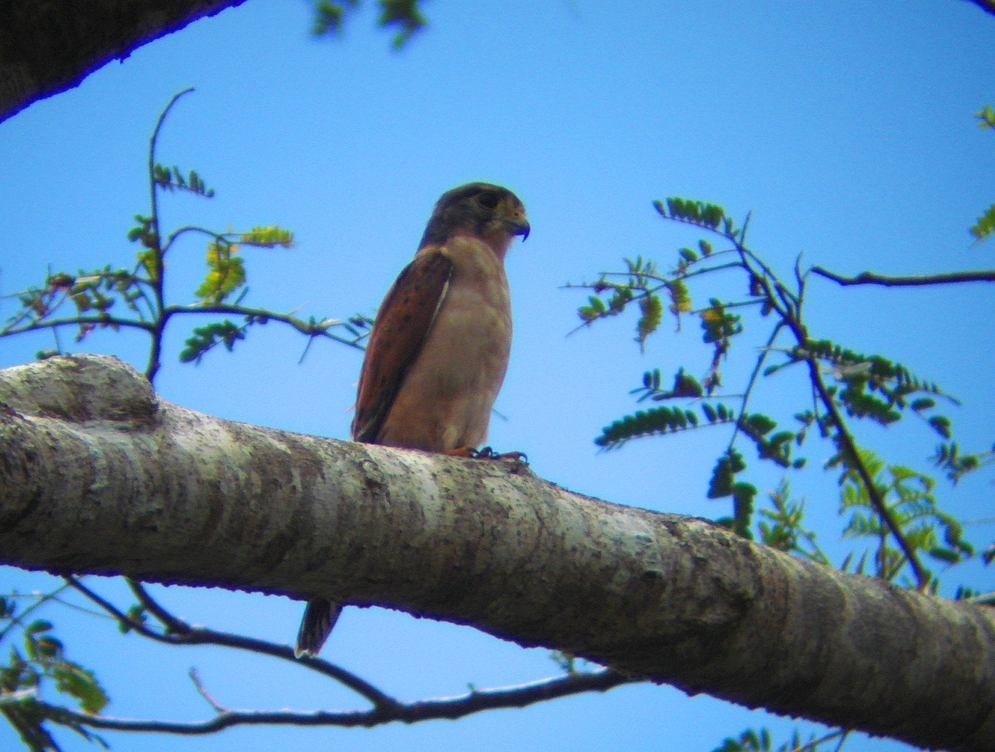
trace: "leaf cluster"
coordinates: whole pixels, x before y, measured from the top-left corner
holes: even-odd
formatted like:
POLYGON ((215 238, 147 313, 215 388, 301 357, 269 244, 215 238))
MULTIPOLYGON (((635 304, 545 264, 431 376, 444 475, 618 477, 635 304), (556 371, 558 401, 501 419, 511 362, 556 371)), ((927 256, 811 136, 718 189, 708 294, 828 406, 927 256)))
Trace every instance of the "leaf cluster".
MULTIPOLYGON (((969 231, 975 237, 975 245, 995 234, 995 202, 978 218, 975 225, 971 226, 969 231)), ((979 121, 979 127, 995 129, 995 112, 990 105, 985 105, 983 109, 975 114, 979 121)))
MULTIPOLYGON (((879 493, 886 501, 889 513, 902 528, 913 551, 920 551, 943 564, 956 564, 975 556, 974 547, 963 538, 963 526, 956 518, 940 510, 933 493, 935 481, 928 476, 899 465, 887 465, 871 452, 861 449, 861 461, 872 474, 879 493)), ((871 501, 866 487, 852 469, 846 469, 842 475, 841 513, 850 515, 844 528, 844 536, 852 538, 872 538, 880 542, 875 551, 876 576, 890 581, 895 579, 907 563, 905 553, 891 544, 889 535, 871 501)), ((866 553, 857 564, 854 571, 863 574, 866 562, 866 553)), ((841 568, 847 568, 848 559, 841 568)))
MULTIPOLYGON (((7 640, 19 631, 22 637, 22 649, 10 645, 7 665, 0 667, 0 710, 28 748, 34 752, 60 749, 46 726, 47 716, 40 707, 39 700, 45 687, 50 687, 57 693, 73 700, 82 712, 90 714, 98 713, 109 703, 109 698, 91 671, 66 657, 63 643, 52 634, 53 626, 49 621, 38 619, 25 623, 24 619, 31 609, 19 614, 16 599, 8 597, 0 597, 0 642, 7 640)), ((80 723, 64 723, 89 741, 97 741, 107 748, 106 743, 80 723)))
MULTIPOLYGON (((772 752, 773 748, 770 733, 765 727, 758 730, 749 729, 744 730, 738 737, 727 737, 720 746, 715 748, 712 752, 772 752)), ((811 734, 807 742, 803 742, 800 734, 796 729, 789 741, 777 747, 776 752, 817 752, 821 749, 828 749, 831 743, 836 743, 835 749, 839 750, 848 733, 841 731, 835 731, 821 737, 811 734)))
POLYGON ((158 163, 153 166, 152 181, 156 187, 171 192, 175 190, 186 191, 211 199, 214 195, 214 190, 208 188, 204 182, 194 170, 190 170, 186 180, 178 167, 174 165, 171 169, 158 163))
MULTIPOLYGON (((396 30, 391 44, 394 49, 399 49, 417 32, 427 25, 427 20, 420 10, 419 0, 378 0, 380 11, 376 24, 380 28, 396 30)), ((341 33, 347 14, 359 6, 359 0, 319 0, 314 3, 314 13, 311 32, 316 36, 333 36, 341 33)))

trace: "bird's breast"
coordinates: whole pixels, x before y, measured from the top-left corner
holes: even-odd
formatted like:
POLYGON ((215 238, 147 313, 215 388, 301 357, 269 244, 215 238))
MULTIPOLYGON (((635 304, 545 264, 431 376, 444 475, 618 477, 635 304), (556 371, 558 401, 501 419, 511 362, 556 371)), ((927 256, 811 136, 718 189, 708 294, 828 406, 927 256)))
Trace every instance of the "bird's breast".
POLYGON ((468 238, 450 240, 445 249, 453 261, 453 270, 445 296, 421 349, 405 377, 381 433, 382 443, 440 451, 484 444, 486 439, 491 411, 507 369, 512 333, 510 294, 503 264, 484 243, 468 238))

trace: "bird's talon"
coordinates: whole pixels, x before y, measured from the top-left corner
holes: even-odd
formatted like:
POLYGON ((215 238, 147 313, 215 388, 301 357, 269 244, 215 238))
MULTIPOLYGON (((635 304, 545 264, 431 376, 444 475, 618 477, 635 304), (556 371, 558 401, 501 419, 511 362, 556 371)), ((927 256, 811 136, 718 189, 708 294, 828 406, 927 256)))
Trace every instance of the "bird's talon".
POLYGON ((528 459, 525 453, 517 451, 502 453, 495 452, 489 445, 478 450, 474 449, 468 449, 467 454, 463 455, 473 459, 486 460, 512 460, 519 463, 528 464, 528 459))

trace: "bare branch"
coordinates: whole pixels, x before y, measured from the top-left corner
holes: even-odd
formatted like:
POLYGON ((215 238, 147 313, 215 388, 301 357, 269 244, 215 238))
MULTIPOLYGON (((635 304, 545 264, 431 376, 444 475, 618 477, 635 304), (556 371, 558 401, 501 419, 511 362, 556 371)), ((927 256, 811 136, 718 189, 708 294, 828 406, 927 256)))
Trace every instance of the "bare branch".
POLYGON ((61 707, 39 702, 34 705, 51 721, 105 730, 170 733, 181 735, 203 735, 242 725, 285 725, 308 726, 370 727, 396 722, 413 723, 432 720, 454 720, 483 711, 502 708, 520 708, 564 696, 593 691, 606 691, 620 685, 642 681, 607 668, 599 671, 573 673, 518 686, 475 691, 456 697, 424 700, 411 703, 397 703, 389 708, 376 708, 366 711, 244 711, 226 710, 212 701, 212 705, 219 713, 207 721, 189 723, 152 720, 124 719, 80 713, 61 707))
POLYGON ((853 277, 845 277, 817 266, 810 270, 819 275, 836 282, 842 286, 861 285, 876 285, 889 287, 908 286, 921 286, 978 282, 995 282, 995 271, 985 270, 957 272, 932 275, 902 276, 889 276, 881 275, 871 272, 863 272, 853 277))
POLYGON ((243 650, 277 658, 302 666, 333 679, 362 696, 378 708, 387 708, 397 705, 397 701, 359 677, 336 665, 315 657, 296 658, 291 647, 244 636, 189 625, 168 613, 151 598, 140 584, 129 580, 132 590, 144 594, 140 599, 144 605, 152 604, 155 610, 149 609, 172 631, 164 634, 150 628, 141 622, 132 619, 74 578, 66 577, 67 581, 77 590, 112 615, 124 626, 149 639, 162 643, 180 646, 213 645, 243 650))

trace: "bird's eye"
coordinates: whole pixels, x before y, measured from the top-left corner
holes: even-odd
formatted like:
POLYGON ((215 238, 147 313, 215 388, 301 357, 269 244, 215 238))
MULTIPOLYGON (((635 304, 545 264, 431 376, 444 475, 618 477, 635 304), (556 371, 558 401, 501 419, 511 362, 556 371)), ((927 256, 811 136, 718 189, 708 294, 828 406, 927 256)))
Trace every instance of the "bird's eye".
POLYGON ((488 209, 495 209, 500 201, 496 193, 490 192, 484 192, 479 195, 478 201, 480 205, 488 209))

